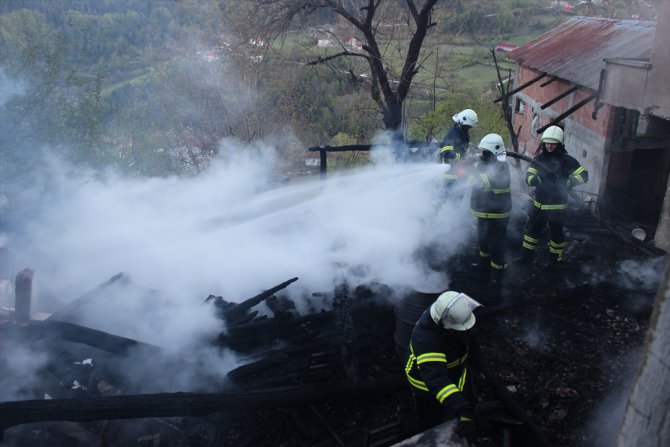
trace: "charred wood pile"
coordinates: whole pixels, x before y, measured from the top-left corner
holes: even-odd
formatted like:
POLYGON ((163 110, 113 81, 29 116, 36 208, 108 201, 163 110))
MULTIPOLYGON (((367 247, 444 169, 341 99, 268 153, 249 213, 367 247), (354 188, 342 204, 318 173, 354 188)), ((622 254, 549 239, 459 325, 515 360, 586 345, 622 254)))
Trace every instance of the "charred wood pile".
MULTIPOLYGON (((439 293, 400 292, 380 283, 352 286, 343 282, 330 291, 312 293, 313 309, 299 311, 286 292, 299 278, 291 278, 244 301, 234 302, 213 294, 202 301, 221 321, 222 332, 207 342, 221 357, 234 352, 237 362, 216 378, 207 373, 193 380, 207 385, 185 393, 177 389, 148 393, 140 382, 157 374, 176 375, 187 361, 169 349, 85 326, 78 318, 79 308, 94 303, 100 293, 129 280, 120 273, 42 321, 25 319, 25 311, 0 314, 0 352, 23 346, 30 352, 51 352, 39 376, 26 385, 19 399, 0 400, 0 428, 5 436, 2 445, 316 446, 465 445, 452 436, 453 422, 420 434, 401 359, 413 322, 439 293), (143 373, 139 377, 129 363, 141 357, 143 373)), ((513 265, 506 276, 501 296, 489 297, 485 282, 470 266, 478 259, 476 247, 469 247, 456 259, 444 260, 427 248, 421 255, 433 270, 447 272, 451 288, 481 299, 485 307, 477 311, 476 334, 483 360, 472 368, 477 390, 478 446, 588 446, 606 438, 613 416, 610 408, 623 398, 645 333, 655 291, 654 272, 661 270, 667 259, 652 249, 639 250, 583 213, 570 219, 568 262, 559 268, 548 265, 546 253, 539 253, 535 264, 523 269, 513 265)), ((20 286, 29 291, 29 271, 20 286)))

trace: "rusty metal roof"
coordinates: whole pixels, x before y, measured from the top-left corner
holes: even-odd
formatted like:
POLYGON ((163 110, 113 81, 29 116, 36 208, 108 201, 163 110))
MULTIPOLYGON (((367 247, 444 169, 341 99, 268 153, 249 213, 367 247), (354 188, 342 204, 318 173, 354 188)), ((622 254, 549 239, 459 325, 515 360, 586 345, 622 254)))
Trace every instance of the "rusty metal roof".
POLYGON ((553 29, 530 41, 507 54, 508 58, 515 60, 519 64, 567 80, 594 90, 598 89, 600 72, 604 65, 603 59, 619 57, 626 58, 650 58, 655 31, 655 22, 630 20, 617 20, 587 17, 574 17, 553 29))

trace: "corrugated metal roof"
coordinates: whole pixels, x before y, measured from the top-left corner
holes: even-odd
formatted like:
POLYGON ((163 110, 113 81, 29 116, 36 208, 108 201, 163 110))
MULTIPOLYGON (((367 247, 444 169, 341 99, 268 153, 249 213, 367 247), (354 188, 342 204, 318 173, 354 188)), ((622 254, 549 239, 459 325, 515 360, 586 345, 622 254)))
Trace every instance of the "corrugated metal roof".
POLYGON ((628 20, 619 20, 585 17, 574 17, 546 33, 530 41, 507 54, 507 57, 516 61, 520 64, 595 90, 598 88, 600 72, 604 65, 603 59, 619 57, 626 58, 650 58, 655 30, 655 22, 628 20))

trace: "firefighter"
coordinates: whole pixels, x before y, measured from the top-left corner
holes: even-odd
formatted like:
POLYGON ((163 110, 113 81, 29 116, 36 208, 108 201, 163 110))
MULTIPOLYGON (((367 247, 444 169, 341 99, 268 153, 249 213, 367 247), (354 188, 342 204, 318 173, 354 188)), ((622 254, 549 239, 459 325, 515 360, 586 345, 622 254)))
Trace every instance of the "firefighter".
POLYGON ((439 163, 448 164, 448 169, 443 175, 446 196, 449 196, 460 176, 455 167, 465 154, 469 147, 470 141, 469 130, 477 125, 478 121, 478 117, 475 111, 471 109, 466 109, 452 116, 454 124, 443 139, 439 153, 439 163))
POLYGON ((490 273, 489 289, 495 293, 500 292, 500 287, 506 266, 505 255, 507 240, 507 226, 512 207, 510 181, 510 168, 506 161, 506 152, 503 139, 500 135, 492 133, 483 137, 478 146, 482 152, 480 161, 475 164, 474 171, 468 177, 468 182, 471 186, 470 210, 473 215, 477 217, 477 227, 479 247, 479 266, 482 272, 490 273))
POLYGON ((476 429, 473 408, 467 395, 471 393, 470 377, 467 370, 468 357, 475 353, 477 344, 471 341, 471 330, 475 323, 473 310, 482 305, 464 293, 453 291, 446 291, 421 315, 414 327, 409 344, 405 369, 408 382, 415 398, 417 414, 422 428, 427 429, 446 420, 458 418, 456 433, 472 442, 476 436, 476 429))
POLYGON ((566 211, 568 207, 568 190, 574 186, 585 184, 588 180, 588 173, 582 165, 574 158, 568 154, 564 146, 564 132, 559 126, 550 126, 543 132, 538 155, 534 158, 539 163, 530 165, 526 172, 526 183, 535 188, 533 207, 530 213, 522 243, 521 263, 527 263, 533 256, 537 248, 541 234, 544 228, 548 223, 550 234, 549 248, 552 261, 558 263, 562 261, 566 243, 563 229, 566 211))

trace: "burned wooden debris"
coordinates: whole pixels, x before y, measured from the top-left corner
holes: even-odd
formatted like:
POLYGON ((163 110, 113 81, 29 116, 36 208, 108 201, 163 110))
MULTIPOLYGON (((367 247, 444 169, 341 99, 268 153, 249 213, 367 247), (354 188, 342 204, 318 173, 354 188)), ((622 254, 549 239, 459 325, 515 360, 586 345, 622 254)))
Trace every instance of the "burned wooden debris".
MULTIPOLYGON (((111 445, 122 445, 123 435, 144 442, 171 439, 174 445, 308 445, 325 447, 347 445, 387 446, 416 434, 416 422, 400 359, 414 316, 421 312, 439 293, 395 292, 382 283, 353 287, 341 283, 331 291, 314 293, 314 301, 323 308, 301 315, 284 290, 298 279, 294 277, 236 305, 213 295, 204 301, 220 318, 225 330, 208 342, 217 349, 230 350, 241 356, 241 363, 217 379, 214 392, 132 394, 137 390, 124 367, 128 354, 141 348, 178 369, 181 365, 165 349, 76 324, 79 306, 95 304, 95 291, 113 287, 127 278, 115 277, 82 297, 67 313, 69 321, 31 321, 22 326, 10 321, 0 325, 3 345, 19 333, 38 346, 58 351, 68 365, 49 368, 49 383, 60 389, 49 399, 0 403, 0 417, 9 439, 31 439, 37 427, 54 437, 69 432, 111 445), (90 348, 96 351, 92 364, 80 353, 90 348), (256 421, 263 419, 265 429, 259 433, 256 421), (47 424, 64 419, 80 423, 47 424)), ((485 447, 504 445, 586 445, 577 439, 591 439, 578 430, 603 394, 623 377, 622 365, 630 349, 642 342, 653 290, 617 272, 617 258, 646 260, 648 256, 605 231, 592 231, 597 225, 585 217, 568 228, 573 247, 567 254, 576 261, 558 270, 545 270, 541 252, 537 264, 519 278, 511 274, 500 302, 486 305, 478 314, 479 338, 485 362, 472 372, 482 378, 476 411, 482 422, 479 445, 485 447), (592 283, 592 277, 612 278, 616 275, 632 284, 592 283)), ((480 279, 467 267, 473 262, 467 253, 447 268, 453 277, 450 286, 481 297, 480 279)), ((421 442, 442 438, 428 432, 420 435, 421 442)))

